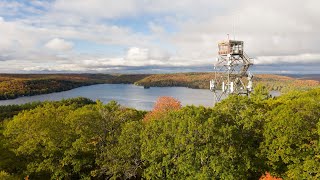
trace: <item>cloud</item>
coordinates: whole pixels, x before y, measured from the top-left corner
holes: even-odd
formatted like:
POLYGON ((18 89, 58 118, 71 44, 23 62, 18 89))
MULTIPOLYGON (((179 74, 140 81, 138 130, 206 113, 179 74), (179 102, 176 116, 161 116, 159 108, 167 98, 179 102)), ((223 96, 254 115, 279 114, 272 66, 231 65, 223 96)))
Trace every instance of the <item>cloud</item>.
MULTIPOLYGON (((31 14, 36 15, 34 14, 39 14, 43 12, 43 9, 40 9, 36 7, 27 5, 28 4, 22 1, 3 0, 0 3, 0 16, 6 16, 12 18, 24 17, 29 15, 31 14)), ((29 2, 32 4, 40 4, 39 3, 39 2, 37 3, 37 0, 33 0, 29 2)), ((41 3, 44 4, 46 3, 41 3)))
POLYGON ((285 0, 281 1, 273 0, 263 2, 251 0, 231 1, 203 0, 199 1, 191 0, 180 1, 158 0, 151 1, 139 0, 121 0, 117 1, 107 0, 71 0, 41 1, 35 0, 30 3, 4 0, 0 2, 0 31, 0 65, 4 67, 0 71, 23 70, 34 71, 38 70, 81 71, 97 71, 121 69, 125 66, 147 70, 144 66, 159 68, 169 66, 176 70, 180 67, 184 69, 198 69, 213 64, 217 55, 217 42, 226 38, 227 33, 232 39, 234 31, 236 38, 244 41, 247 54, 255 59, 255 63, 260 66, 266 65, 270 68, 276 69, 273 65, 284 67, 289 64, 290 67, 298 64, 302 67, 312 63, 314 69, 320 69, 320 49, 318 45, 320 39, 318 35, 320 11, 318 9, 320 2, 316 0, 296 1, 285 0), (98 54, 92 44, 102 47, 98 54))
POLYGON ((128 50, 125 57, 123 58, 118 58, 114 59, 117 61, 112 60, 115 58, 111 58, 112 62, 108 62, 114 65, 121 65, 140 66, 161 65, 174 65, 175 62, 170 63, 169 61, 171 57, 168 52, 164 51, 159 48, 146 48, 136 47, 132 47, 128 49, 128 50), (119 64, 119 62, 123 62, 123 64, 119 64))
POLYGON ((145 61, 149 59, 149 50, 145 48, 141 48, 133 47, 129 49, 127 53, 126 59, 136 61, 145 61))
MULTIPOLYGON (((205 14, 210 13, 215 10, 223 9, 228 6, 234 1, 226 0, 222 3, 216 0, 200 0, 202 1, 188 0, 181 1, 163 0, 148 1, 142 0, 120 0, 116 1, 112 0, 67 0, 69 1, 62 0, 58 0, 53 3, 52 7, 54 11, 65 14, 69 14, 78 15, 88 20, 94 20, 106 18, 106 19, 110 19, 128 17, 138 17, 142 15, 146 15, 155 14, 160 15, 175 14, 174 16, 178 17, 180 15, 181 17, 198 14, 205 14)), ((232 3, 235 5, 237 3, 232 3)))
POLYGON ((254 64, 261 65, 275 64, 284 65, 291 65, 293 64, 303 66, 301 65, 312 64, 320 64, 320 54, 297 54, 299 55, 280 56, 261 56, 257 57, 254 61, 254 64))
POLYGON ((154 34, 158 34, 159 35, 164 33, 165 31, 165 29, 161 26, 153 22, 149 22, 149 24, 148 24, 150 29, 154 34))
POLYGON ((193 16, 187 20, 177 20, 176 23, 181 32, 175 34, 170 38, 173 44, 176 44, 182 53, 187 53, 187 56, 192 56, 191 52, 205 52, 197 55, 200 56, 212 56, 209 48, 216 51, 216 43, 220 40, 226 39, 226 34, 230 34, 233 39, 233 28, 237 39, 245 40, 245 51, 250 55, 254 57, 265 56, 290 56, 309 53, 320 53, 320 49, 316 44, 320 41, 320 37, 316 35, 319 27, 320 29, 320 23, 314 20, 320 17, 320 12, 314 11, 312 7, 320 6, 320 2, 310 0, 306 2, 284 0, 280 2, 275 0, 262 2, 245 0, 240 2, 238 6, 232 6, 222 15, 212 15, 205 19, 199 19, 199 16, 193 16), (305 10, 300 8, 305 6, 305 10), (290 3, 290 8, 287 7, 290 3))
POLYGON ((52 39, 45 44, 45 47, 52 50, 59 51, 68 51, 72 49, 73 47, 73 43, 65 40, 61 38, 56 38, 52 39))
POLYGON ((54 2, 53 7, 54 10, 60 12, 60 13, 73 14, 81 15, 82 17, 91 19, 100 18, 112 18, 119 17, 125 15, 132 15, 137 11, 136 2, 137 1, 131 0, 121 0, 117 1, 109 0, 89 0, 91 1, 83 0, 67 0, 69 1, 62 0, 58 0, 54 2))

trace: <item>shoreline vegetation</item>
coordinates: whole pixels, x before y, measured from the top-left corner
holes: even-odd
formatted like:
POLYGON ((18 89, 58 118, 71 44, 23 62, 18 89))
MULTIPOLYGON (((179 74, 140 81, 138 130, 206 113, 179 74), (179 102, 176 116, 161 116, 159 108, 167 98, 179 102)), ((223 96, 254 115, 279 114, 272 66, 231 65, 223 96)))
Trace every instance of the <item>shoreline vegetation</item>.
MULTIPOLYGON (((179 101, 171 97, 160 97, 155 104, 152 111, 142 111, 122 106, 115 101, 111 101, 107 104, 81 97, 59 101, 51 101, 12 106, 8 106, 3 112, 7 113, 5 118, 0 121, 0 179, 102 179, 262 179, 320 179, 320 144, 319 140, 320 132, 320 88, 303 91, 292 91, 275 98, 270 98, 266 87, 258 85, 250 97, 244 96, 230 96, 213 107, 193 106, 182 107, 179 101)), ((0 118, 5 117, 0 114, 0 118)))
MULTIPOLYGON (((215 77, 215 73, 202 73, 185 73, 163 74, 0 74, 0 100, 13 99, 24 96, 30 96, 64 91, 73 89, 79 87, 97 84, 134 84, 139 86, 150 87, 185 87, 197 89, 209 89, 209 81, 215 77)), ((289 77, 289 76, 266 74, 257 74, 254 79, 256 84, 261 84, 266 87, 269 91, 274 90, 284 93, 293 90, 306 90, 320 86, 320 75, 309 76, 312 78, 297 76, 289 77)))

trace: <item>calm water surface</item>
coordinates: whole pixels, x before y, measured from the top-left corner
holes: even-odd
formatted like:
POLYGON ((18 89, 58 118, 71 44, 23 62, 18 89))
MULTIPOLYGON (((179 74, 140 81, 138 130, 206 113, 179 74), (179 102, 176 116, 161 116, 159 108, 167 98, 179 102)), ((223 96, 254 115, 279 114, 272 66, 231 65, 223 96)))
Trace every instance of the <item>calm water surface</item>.
MULTIPOLYGON (((202 105, 208 107, 213 106, 214 100, 213 93, 206 89, 194 89, 182 87, 152 87, 149 89, 145 89, 142 87, 129 84, 100 84, 98 85, 94 85, 81 87, 67 91, 55 93, 41 95, 22 97, 16 99, 10 100, 0 100, 0 105, 18 104, 22 104, 37 101, 44 101, 48 100, 52 101, 56 101, 69 98, 78 97, 85 97, 94 100, 98 99, 105 103, 107 103, 112 100, 119 102, 122 106, 132 107, 141 110, 151 110, 157 98, 161 96, 170 96, 176 98, 181 101, 183 106, 188 105, 202 105)), ((281 94, 276 91, 269 92, 274 96, 278 96, 281 94)))
POLYGON ((89 98, 93 100, 97 100, 98 99, 105 103, 109 102, 110 100, 114 100, 125 106, 134 108, 142 110, 149 110, 153 108, 153 104, 159 96, 171 96, 180 100, 183 106, 195 104, 193 105, 213 106, 214 98, 213 100, 213 95, 209 90, 201 89, 193 89, 182 87, 152 87, 149 89, 142 88, 144 87, 127 84, 100 84, 98 85, 94 85, 82 87, 66 91, 55 93, 25 97, 21 97, 16 99, 10 100, 1 100, 0 105, 18 104, 22 104, 35 101, 43 101, 48 100, 57 101, 63 99, 71 98, 80 96, 89 98))

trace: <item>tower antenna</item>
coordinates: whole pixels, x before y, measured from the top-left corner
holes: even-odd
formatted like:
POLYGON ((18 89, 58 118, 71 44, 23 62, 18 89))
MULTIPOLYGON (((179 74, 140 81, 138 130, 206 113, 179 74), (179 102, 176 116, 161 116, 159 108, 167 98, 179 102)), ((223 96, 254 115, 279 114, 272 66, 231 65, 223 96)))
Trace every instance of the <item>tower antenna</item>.
POLYGON ((234 36, 233 40, 235 40, 235 21, 236 15, 234 15, 233 20, 233 36, 234 36))

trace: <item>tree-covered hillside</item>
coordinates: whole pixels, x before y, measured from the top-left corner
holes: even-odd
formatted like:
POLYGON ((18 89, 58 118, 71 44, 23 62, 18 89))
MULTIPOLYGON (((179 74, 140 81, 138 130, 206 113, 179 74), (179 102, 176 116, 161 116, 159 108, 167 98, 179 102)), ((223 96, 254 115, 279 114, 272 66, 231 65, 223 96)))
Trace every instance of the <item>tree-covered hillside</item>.
MULTIPOLYGON (((211 108, 193 106, 181 107, 179 101, 169 97, 164 97, 159 99, 153 111, 147 112, 124 107, 113 101, 103 105, 100 101, 94 102, 87 99, 74 99, 57 102, 45 102, 30 108, 21 108, 20 113, 13 117, 9 117, 1 123, 0 150, 0 179, 21 179, 26 176, 32 179, 204 179, 258 179, 268 171, 272 176, 287 179, 320 179, 320 88, 307 91, 294 91, 276 98, 269 98, 267 89, 259 85, 249 99, 245 96, 231 96, 211 108)), ((13 111, 17 113, 17 108, 13 106, 13 111)))
POLYGON ((64 91, 83 86, 106 83, 114 84, 117 83, 122 83, 131 84, 147 76, 142 74, 134 75, 136 74, 128 75, 120 75, 98 74, 0 74, 0 100, 7 99, 11 99, 23 96, 29 96, 64 91))
MULTIPOLYGON (((179 86, 184 87, 204 89, 209 89, 209 81, 215 78, 215 73, 178 73, 174 74, 159 74, 151 75, 134 83, 137 85, 153 87, 179 86)), ((254 84, 261 84, 265 86, 269 90, 275 90, 283 92, 287 92, 293 90, 293 89, 298 90, 304 90, 309 89, 320 86, 320 82, 316 80, 301 79, 297 79, 292 77, 278 75, 266 74, 258 74, 254 76, 254 84)))
MULTIPOLYGON (((83 86, 89 85, 106 83, 109 84, 134 84, 143 86, 154 87, 176 86, 205 89, 209 89, 209 81, 215 77, 214 73, 176 73, 174 74, 96 74, 0 74, 0 100, 11 99, 23 96, 29 96, 64 91, 83 86)), ((291 77, 276 75, 256 75, 254 79, 254 83, 260 83, 267 87, 270 90, 275 90, 283 92, 287 92, 294 89, 297 90, 305 90, 320 86, 320 82, 318 80, 298 79, 291 77)))

